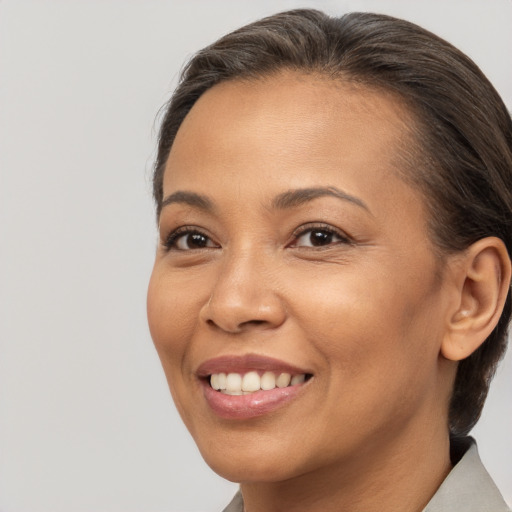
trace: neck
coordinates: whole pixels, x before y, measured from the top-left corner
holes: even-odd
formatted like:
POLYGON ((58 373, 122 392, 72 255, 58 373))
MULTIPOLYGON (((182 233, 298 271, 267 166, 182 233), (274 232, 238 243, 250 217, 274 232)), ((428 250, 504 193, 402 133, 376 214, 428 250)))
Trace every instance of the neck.
POLYGON ((443 481, 451 468, 449 449, 449 436, 445 427, 422 437, 417 434, 408 436, 403 434, 388 443, 380 443, 377 447, 361 448, 355 456, 340 463, 309 472, 283 482, 259 482, 243 483, 241 486, 246 512, 275 512, 279 511, 310 512, 320 511, 325 512, 366 512, 374 510, 381 512, 421 512, 443 481))

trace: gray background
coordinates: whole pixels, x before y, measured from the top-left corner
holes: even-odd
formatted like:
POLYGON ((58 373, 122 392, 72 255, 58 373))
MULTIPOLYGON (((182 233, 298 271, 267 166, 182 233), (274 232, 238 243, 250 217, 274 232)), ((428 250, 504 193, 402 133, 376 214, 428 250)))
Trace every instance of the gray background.
MULTIPOLYGON (((3 512, 162 511, 219 511, 237 486, 221 480, 206 467, 175 412, 145 322, 145 296, 156 237, 150 193, 150 170, 155 144, 155 115, 173 88, 179 68, 191 53, 232 29, 264 15, 299 6, 316 6, 336 15, 356 9, 384 12, 416 21, 456 44, 473 58, 495 84, 508 105, 512 106, 511 31, 512 4, 509 0, 413 1, 367 0, 337 1, 242 1, 0 0, 0 508, 3 512)), ((510 352, 496 379, 483 418, 475 432, 483 458, 507 499, 512 504, 512 417, 511 412, 512 356, 510 352)))

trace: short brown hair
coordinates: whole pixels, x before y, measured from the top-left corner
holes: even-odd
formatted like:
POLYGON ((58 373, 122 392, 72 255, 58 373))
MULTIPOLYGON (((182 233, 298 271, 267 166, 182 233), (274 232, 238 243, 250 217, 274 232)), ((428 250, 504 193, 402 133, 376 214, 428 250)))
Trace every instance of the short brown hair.
MULTIPOLYGON (((161 126, 154 172, 154 195, 158 215, 161 207, 165 164, 177 132, 183 120, 198 98, 207 90, 219 82, 237 79, 256 79, 284 69, 318 73, 333 79, 347 80, 392 91, 405 101, 416 119, 418 165, 408 169, 407 176, 423 193, 429 210, 431 239, 442 254, 462 251, 479 239, 489 236, 499 237, 506 245, 508 253, 512 254, 512 124, 510 116, 499 95, 477 66, 466 56, 447 42, 413 23, 383 15, 356 12, 335 18, 315 10, 295 10, 268 17, 232 32, 197 53, 184 68, 179 85, 167 105, 161 126)), ((459 364, 449 414, 451 435, 464 435, 474 426, 480 415, 496 366, 506 350, 508 325, 511 314, 511 298, 509 289, 504 310, 497 326, 480 348, 459 364)))

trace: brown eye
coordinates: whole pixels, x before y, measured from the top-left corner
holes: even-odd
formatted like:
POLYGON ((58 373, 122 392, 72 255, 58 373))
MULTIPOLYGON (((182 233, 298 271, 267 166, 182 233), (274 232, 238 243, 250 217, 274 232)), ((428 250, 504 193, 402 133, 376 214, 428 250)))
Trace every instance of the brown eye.
POLYGON ((301 233, 297 238, 293 245, 296 247, 320 247, 343 243, 348 243, 347 239, 338 234, 332 230, 323 228, 311 228, 301 233))
POLYGON ((210 238, 202 233, 195 231, 187 231, 189 232, 174 233, 170 238, 166 245, 170 250, 174 249, 175 250, 187 251, 196 249, 211 248, 217 247, 210 238))

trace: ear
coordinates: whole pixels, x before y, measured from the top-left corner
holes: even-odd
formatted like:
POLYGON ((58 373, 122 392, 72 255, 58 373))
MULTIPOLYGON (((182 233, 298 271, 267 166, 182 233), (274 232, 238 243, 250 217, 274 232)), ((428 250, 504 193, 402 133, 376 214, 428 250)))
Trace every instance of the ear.
POLYGON ((510 286, 511 272, 511 262, 505 246, 502 240, 495 237, 487 237, 476 242, 469 247, 457 261, 457 295, 456 310, 449 319, 449 324, 442 342, 441 353, 445 358, 454 361, 459 361, 471 355, 487 338, 497 324, 502 312, 510 286))

